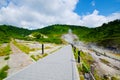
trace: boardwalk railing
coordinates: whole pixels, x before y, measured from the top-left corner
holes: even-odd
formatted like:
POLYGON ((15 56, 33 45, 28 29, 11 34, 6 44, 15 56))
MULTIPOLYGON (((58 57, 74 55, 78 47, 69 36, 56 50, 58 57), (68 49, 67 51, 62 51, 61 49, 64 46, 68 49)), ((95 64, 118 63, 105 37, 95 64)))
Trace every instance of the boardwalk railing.
MULTIPOLYGON (((84 63, 84 62, 80 60, 81 58, 80 53, 83 52, 78 50, 77 55, 78 53, 77 57, 77 61, 78 63, 82 63, 82 67, 83 67, 86 73, 84 75, 87 80, 96 80, 94 76, 94 68, 95 68, 92 64, 90 67, 90 71, 88 68, 84 63)), ((72 47, 74 52, 76 52, 77 48, 72 44, 71 45, 72 47)))

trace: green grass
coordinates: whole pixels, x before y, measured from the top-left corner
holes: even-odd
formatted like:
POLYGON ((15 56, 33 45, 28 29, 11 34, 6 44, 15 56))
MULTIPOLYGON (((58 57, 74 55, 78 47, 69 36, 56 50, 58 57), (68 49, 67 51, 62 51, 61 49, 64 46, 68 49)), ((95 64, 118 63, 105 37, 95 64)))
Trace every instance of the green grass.
MULTIPOLYGON (((83 63, 88 65, 86 66, 89 67, 91 66, 89 65, 93 63, 93 59, 91 55, 83 52, 81 51, 80 50, 80 55, 83 63)), ((74 53, 75 58, 77 61, 78 57, 78 51, 79 51, 76 47, 76 51, 74 53)), ((73 48, 73 50, 74 50, 74 49, 73 48)))
POLYGON ((6 60, 7 60, 11 57, 8 56, 3 59, 6 60))
POLYGON ((100 61, 105 64, 109 64, 110 62, 104 59, 100 58, 100 61))
POLYGON ((83 75, 80 75, 80 80, 85 80, 83 75))
POLYGON ((96 80, 101 80, 101 78, 98 74, 96 69, 94 72, 94 76, 96 80))
POLYGON ((32 55, 30 56, 33 60, 37 61, 41 58, 45 57, 49 54, 46 53, 42 55, 32 55))
POLYGON ((33 60, 37 61, 38 59, 34 56, 36 55, 32 55, 30 56, 33 60))
POLYGON ((49 54, 45 53, 41 56, 44 57, 45 57, 49 54))
POLYGON ((0 47, 0 56, 4 56, 9 55, 11 51, 9 43, 6 47, 0 47))
POLYGON ((7 77, 7 71, 9 68, 9 66, 7 65, 5 66, 1 69, 0 70, 0 80, 2 80, 7 77))
POLYGON ((88 67, 87 66, 83 61, 82 66, 83 72, 86 73, 90 72, 90 68, 88 67))
MULTIPOLYGON (((83 77, 84 73, 86 73, 90 72, 90 65, 93 64, 94 61, 91 55, 82 51, 80 51, 80 56, 81 60, 80 64, 77 65, 80 76, 82 79, 83 80, 84 80, 84 75, 83 77)), ((74 56, 77 62, 78 56, 78 52, 79 50, 77 48, 75 52, 74 52, 74 56)), ((74 49, 72 50, 74 51, 74 49)))
POLYGON ((12 42, 15 43, 13 44, 19 48, 19 49, 27 54, 29 54, 29 53, 31 50, 29 47, 22 44, 16 42, 16 41, 12 42))
POLYGON ((120 77, 116 76, 112 76, 111 79, 112 80, 120 80, 120 77))
POLYGON ((89 67, 87 68, 90 69, 90 65, 93 64, 94 61, 91 55, 87 53, 81 51, 80 55, 83 63, 87 66, 85 67, 89 67))

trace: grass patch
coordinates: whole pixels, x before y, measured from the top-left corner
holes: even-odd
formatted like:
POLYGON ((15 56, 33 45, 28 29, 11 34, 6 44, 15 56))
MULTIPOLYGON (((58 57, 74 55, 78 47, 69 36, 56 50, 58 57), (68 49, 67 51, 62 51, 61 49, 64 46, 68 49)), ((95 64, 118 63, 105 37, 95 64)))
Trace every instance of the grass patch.
POLYGON ((1 69, 0 70, 0 80, 2 80, 7 77, 7 72, 9 68, 9 66, 7 65, 5 66, 1 69))
POLYGON ((33 60, 37 61, 41 58, 45 57, 49 54, 46 53, 42 55, 32 55, 30 56, 33 60))
POLYGON ((0 47, 0 56, 4 56, 9 55, 11 51, 10 46, 10 44, 9 44, 5 47, 0 47))
POLYGON ((112 75, 111 80, 120 80, 120 77, 118 76, 113 76, 112 75))
POLYGON ((86 73, 90 72, 89 66, 88 68, 87 66, 83 61, 82 68, 84 73, 86 73))
POLYGON ((98 74, 96 69, 94 72, 94 76, 96 80, 101 80, 101 78, 98 74))
POLYGON ((46 53, 41 56, 44 57, 45 57, 49 54, 46 53))
POLYGON ((81 57, 81 59, 84 64, 85 66, 86 64, 86 68, 87 66, 89 70, 90 69, 90 65, 94 63, 94 61, 91 55, 87 53, 81 51, 80 55, 81 57))
POLYGON ((100 61, 105 64, 109 64, 110 62, 104 59, 100 58, 100 61))
POLYGON ((39 59, 36 59, 35 55, 31 55, 30 57, 34 60, 37 61, 39 59))
POLYGON ((74 53, 74 56, 77 61, 78 58, 78 49, 76 48, 77 49, 72 48, 74 53))
POLYGON ((80 75, 80 80, 85 80, 83 75, 80 75))
MULTIPOLYGON (((84 80, 84 73, 86 73, 90 72, 90 65, 93 64, 94 61, 91 55, 82 51, 80 51, 80 53, 81 63, 77 65, 80 77, 80 79, 84 80)), ((73 47, 74 55, 75 58, 77 62, 78 59, 78 51, 79 51, 76 47, 75 51, 73 47)))
POLYGON ((6 60, 7 60, 11 57, 8 56, 3 59, 6 60))
POLYGON ((27 54, 29 54, 30 50, 30 48, 29 47, 24 45, 24 44, 17 43, 16 41, 12 42, 15 44, 13 45, 16 45, 19 49, 27 54))
POLYGON ((41 48, 30 48, 30 52, 31 51, 41 50, 41 48))
POLYGON ((50 46, 46 46, 45 49, 50 49, 51 47, 50 46))

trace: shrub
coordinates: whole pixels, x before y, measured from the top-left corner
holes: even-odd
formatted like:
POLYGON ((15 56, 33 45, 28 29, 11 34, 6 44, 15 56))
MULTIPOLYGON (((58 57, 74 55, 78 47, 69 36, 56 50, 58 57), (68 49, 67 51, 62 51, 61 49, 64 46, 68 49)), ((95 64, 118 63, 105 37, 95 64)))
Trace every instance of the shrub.
POLYGON ((6 60, 7 60, 11 57, 8 56, 3 59, 6 60))
POLYGON ((0 71, 0 80, 2 80, 7 77, 7 71, 9 68, 9 66, 7 65, 3 67, 0 71))

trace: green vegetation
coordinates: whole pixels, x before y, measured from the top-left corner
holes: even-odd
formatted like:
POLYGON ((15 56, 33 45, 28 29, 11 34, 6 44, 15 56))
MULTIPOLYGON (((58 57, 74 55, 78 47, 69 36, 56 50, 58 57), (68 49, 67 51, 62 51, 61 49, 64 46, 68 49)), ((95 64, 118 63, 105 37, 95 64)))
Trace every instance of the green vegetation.
POLYGON ((4 56, 9 55, 11 51, 9 43, 8 45, 4 47, 0 47, 0 56, 4 56))
POLYGON ((94 61, 91 55, 87 53, 81 51, 80 55, 84 66, 85 66, 89 69, 87 70, 90 70, 90 65, 94 63, 94 61))
POLYGON ((15 43, 13 44, 19 48, 19 49, 27 54, 29 54, 30 50, 30 48, 29 47, 24 45, 24 44, 17 43, 16 41, 12 42, 15 43))
MULTIPOLYGON (((80 51, 80 55, 82 64, 82 68, 80 68, 78 69, 85 72, 89 72, 90 68, 90 66, 94 61, 91 55, 87 53, 80 51)), ((76 61, 78 58, 78 50, 77 48, 74 54, 76 61)))
POLYGON ((35 39, 41 42, 47 42, 52 43, 61 44, 62 43, 61 36, 66 33, 68 32, 69 27, 66 25, 50 25, 52 26, 48 26, 44 28, 40 29, 34 30, 34 32, 38 32, 38 34, 43 34, 47 36, 49 38, 45 38, 41 37, 40 39, 35 39))
POLYGON ((25 39, 28 39, 25 37, 31 33, 33 32, 30 30, 24 29, 22 28, 18 28, 14 26, 8 25, 0 25, 0 43, 6 43, 10 42, 11 38, 25 39))
POLYGON ((1 69, 0 70, 0 80, 2 80, 7 77, 7 72, 9 68, 9 66, 7 65, 5 66, 1 69))
POLYGON ((37 39, 43 38, 42 34, 38 32, 33 32, 32 35, 34 37, 37 39))
MULTIPOLYGON (((45 27, 41 29, 31 30, 29 30, 8 25, 0 25, 0 46, 2 43, 6 43, 10 42, 11 38, 18 39, 29 40, 33 40, 38 41, 43 43, 46 42, 60 44, 65 42, 61 39, 61 37, 62 35, 68 33, 68 30, 71 29, 73 33, 77 35, 81 41, 83 41, 89 43, 89 42, 96 43, 100 46, 103 46, 108 48, 111 47, 115 48, 120 49, 120 20, 116 20, 114 21, 113 21, 106 23, 101 26, 94 28, 88 28, 84 26, 65 25, 60 25, 58 24, 45 27), (27 35, 31 35, 34 37, 32 38, 27 35), (47 36, 47 38, 43 37, 46 36, 47 36)), ((94 63, 93 62, 93 60, 89 53, 85 53, 81 51, 80 55, 81 57, 82 62, 82 66, 78 66, 79 71, 84 72, 89 72, 90 68, 90 64, 94 63)), ((5 56, 10 54, 10 47, 9 45, 7 47, 1 48, 0 49, 0 56, 5 56)), ((16 42, 14 42, 15 45, 20 48, 23 52, 28 53, 31 49, 28 47, 22 44, 20 44, 16 42)), ((40 56, 36 56, 32 55, 31 57, 36 60, 37 60, 41 57, 40 56)), ((102 62, 106 64, 110 63, 109 62, 103 59, 101 59, 102 62)), ((78 50, 76 50, 75 55, 75 59, 77 59, 78 54, 78 50)), ((9 59, 7 56, 5 59, 9 59)), ((46 54, 42 55, 45 56, 46 56, 46 54)), ((32 50, 34 50, 33 48, 32 50)), ((114 78, 112 79, 114 80, 114 78)))
POLYGON ((77 35, 81 41, 87 42, 91 42, 96 43, 100 46, 108 47, 112 47, 119 48, 120 50, 120 30, 119 32, 120 28, 120 20, 114 20, 116 21, 112 21, 108 23, 102 25, 102 26, 94 28, 90 28, 78 26, 70 26, 70 27, 75 35, 76 33, 77 35))
MULTIPOLYGON (((80 79, 84 80, 84 75, 85 73, 89 73, 90 71, 90 65, 94 63, 94 61, 92 57, 89 53, 86 53, 82 51, 80 51, 80 56, 81 60, 80 64, 78 63, 77 65, 80 76, 80 79)), ((98 74, 96 70, 94 72, 94 76, 96 80, 101 80, 102 79, 98 74)), ((74 53, 75 58, 77 61, 78 57, 78 50, 77 47, 74 53)), ((73 50, 74 52, 74 49, 73 50)))
POLYGON ((6 60, 7 60, 11 57, 8 56, 3 59, 6 60))
POLYGON ((68 30, 71 29, 74 34, 78 34, 77 35, 81 41, 87 42, 91 42, 96 43, 101 46, 108 47, 115 47, 120 49, 120 20, 114 20, 116 21, 112 21, 108 23, 102 25, 102 26, 94 28, 89 28, 82 26, 66 25, 58 25, 58 24, 45 27, 41 29, 31 30, 24 29, 22 28, 18 28, 13 26, 7 25, 1 25, 0 28, 0 43, 5 43, 10 41, 10 38, 24 39, 27 40, 34 40, 42 42, 47 42, 59 44, 63 43, 62 39, 61 41, 61 36, 64 34, 68 33, 68 30), (31 34, 36 38, 31 38, 27 36, 29 35, 31 34), (43 34, 44 35, 48 37, 49 38, 44 38, 43 34))
POLYGON ((82 26, 66 25, 53 25, 40 29, 35 30, 35 32, 38 32, 48 36, 48 39, 41 39, 40 41, 60 43, 63 43, 61 39, 60 39, 63 34, 68 33, 68 30, 71 29, 74 34, 78 34, 77 35, 81 41, 87 42, 91 42, 96 43, 101 46, 108 47, 114 47, 114 46, 118 48, 120 48, 120 30, 119 32, 120 28, 120 20, 114 20, 116 21, 112 21, 106 24, 103 24, 102 26, 94 28, 89 28, 82 26), (59 42, 56 42, 57 41, 59 42))
POLYGON ((99 45, 101 46, 110 47, 108 46, 115 47, 113 46, 120 48, 120 30, 119 32, 120 28, 120 20, 117 20, 110 22, 106 24, 104 24, 100 27, 94 28, 87 34, 90 34, 85 37, 86 39, 86 41, 91 42, 95 42, 99 45))
POLYGON ((35 40, 43 43, 45 42, 50 43, 52 43, 61 44, 62 42, 60 38, 58 38, 52 37, 54 38, 50 37, 52 38, 42 38, 38 40, 35 40))
POLYGON ((110 62, 104 59, 100 58, 100 61, 105 64, 109 64, 110 62))
POLYGON ((111 79, 112 80, 119 80, 120 78, 120 77, 116 76, 112 76, 111 79))
POLYGON ((84 80, 84 76, 82 75, 80 75, 80 80, 84 80))
POLYGON ((39 59, 44 57, 48 55, 46 52, 45 54, 41 55, 32 55, 30 56, 33 60, 38 61, 39 59))
POLYGON ((96 69, 94 72, 94 76, 96 80, 103 80, 102 77, 100 77, 96 69))
POLYGON ((49 54, 46 53, 41 56, 44 57, 45 57, 49 54))
POLYGON ((31 58, 36 61, 40 59, 42 57, 39 55, 31 55, 31 58))

